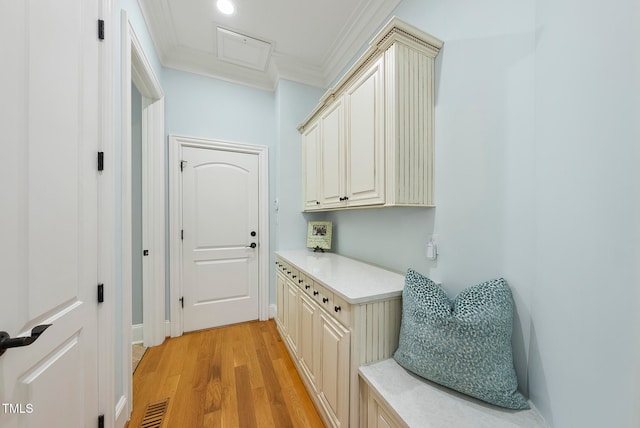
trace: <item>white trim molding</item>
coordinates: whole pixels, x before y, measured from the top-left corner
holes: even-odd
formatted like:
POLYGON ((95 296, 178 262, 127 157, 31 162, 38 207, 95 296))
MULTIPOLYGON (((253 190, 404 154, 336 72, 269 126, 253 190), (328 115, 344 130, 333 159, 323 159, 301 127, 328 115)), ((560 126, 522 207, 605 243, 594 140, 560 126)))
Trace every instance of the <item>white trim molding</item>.
POLYGON ((147 347, 161 344, 165 337, 165 229, 164 120, 164 95, 158 80, 129 21, 126 9, 121 11, 121 138, 122 144, 121 157, 121 202, 122 246, 121 250, 122 318, 122 380, 124 387, 123 396, 126 418, 131 414, 132 392, 132 358, 130 350, 132 339, 132 211, 131 196, 132 192, 131 129, 131 82, 135 84, 143 97, 142 108, 142 184, 143 188, 142 239, 144 249, 149 249, 149 256, 143 258, 143 306, 144 343, 147 347))
MULTIPOLYGON (((100 174, 98 193, 98 230, 98 275, 99 279, 114 296, 116 277, 116 262, 115 258, 116 238, 116 176, 115 171, 116 163, 113 156, 115 152, 114 125, 114 62, 113 45, 118 38, 112 33, 112 0, 100 0, 99 5, 100 19, 105 20, 105 38, 99 45, 99 67, 100 133, 99 150, 107 154, 104 160, 105 168, 100 174)), ((115 416, 115 362, 116 356, 113 350, 116 344, 115 327, 116 323, 115 310, 116 305, 115 298, 108 298, 98 306, 98 329, 100 336, 97 347, 98 359, 98 392, 99 412, 105 417, 105 426, 114 426, 115 416)))
POLYGON ((169 238, 170 252, 170 288, 171 336, 176 337, 183 334, 183 313, 179 299, 183 291, 181 262, 182 258, 181 231, 182 227, 180 159, 183 147, 196 147, 209 149, 226 150, 254 154, 258 155, 259 163, 259 218, 258 223, 261 237, 258 249, 259 260, 258 275, 258 288, 259 320, 268 320, 270 315, 269 300, 269 183, 268 158, 268 147, 264 146, 224 141, 211 140, 184 136, 169 135, 169 200, 170 234, 169 238))

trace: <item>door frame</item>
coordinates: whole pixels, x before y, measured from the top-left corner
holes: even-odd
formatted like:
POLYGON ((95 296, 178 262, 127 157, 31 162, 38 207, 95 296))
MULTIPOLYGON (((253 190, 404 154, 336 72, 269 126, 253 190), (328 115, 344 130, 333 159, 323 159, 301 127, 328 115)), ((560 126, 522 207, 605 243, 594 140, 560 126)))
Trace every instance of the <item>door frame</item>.
POLYGON ((131 197, 132 193, 131 130, 131 82, 135 83, 142 96, 142 224, 142 240, 144 249, 149 249, 149 256, 143 258, 143 308, 144 346, 155 346, 161 344, 165 337, 165 193, 164 95, 163 91, 129 19, 125 9, 121 13, 121 139, 122 143, 121 154, 121 206, 122 238, 121 247, 122 321, 122 374, 123 394, 116 406, 116 417, 128 420, 132 407, 132 356, 130 350, 132 339, 132 212, 131 197))
POLYGON ((268 158, 268 147, 235 142, 190 137, 169 134, 169 206, 170 228, 169 238, 170 252, 170 299, 171 321, 171 336, 175 337, 183 335, 183 311, 179 299, 183 292, 182 273, 182 262, 183 258, 181 240, 182 218, 182 178, 180 170, 181 152, 184 147, 230 151, 258 155, 259 170, 258 174, 259 178, 258 225, 260 233, 260 244, 258 248, 259 263, 258 268, 258 314, 261 321, 267 320, 269 316, 269 185, 268 158))
MULTIPOLYGON (((106 285, 107 290, 115 290, 116 275, 115 270, 116 225, 115 210, 116 197, 115 186, 115 145, 113 128, 114 122, 113 72, 114 66, 113 43, 116 37, 105 37, 99 49, 99 69, 104 71, 99 78, 100 120, 100 138, 98 142, 98 150, 111 155, 104 156, 104 168, 98 181, 98 277, 100 282, 106 285)), ((98 330, 102 340, 97 340, 98 364, 98 398, 99 412, 105 417, 105 426, 115 426, 115 362, 116 356, 113 351, 115 344, 115 298, 109 298, 98 306, 98 330)), ((110 25, 112 14, 112 0, 100 0, 99 5, 100 19, 104 20, 106 27, 110 25)), ((111 34, 110 28, 106 28, 107 34, 111 34)))

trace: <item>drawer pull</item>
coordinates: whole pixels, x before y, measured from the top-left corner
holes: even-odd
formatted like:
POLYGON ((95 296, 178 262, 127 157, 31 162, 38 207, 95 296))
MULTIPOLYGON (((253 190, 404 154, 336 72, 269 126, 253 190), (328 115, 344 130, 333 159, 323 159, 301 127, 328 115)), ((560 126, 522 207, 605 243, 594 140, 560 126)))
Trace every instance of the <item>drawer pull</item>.
POLYGON ((330 300, 326 297, 323 297, 322 301, 324 302, 322 303, 326 303, 330 300))
POLYGON ((313 291, 313 295, 316 296, 320 293, 317 291, 313 291))
POLYGON ((336 312, 342 311, 341 310, 341 306, 334 306, 335 313, 336 312))

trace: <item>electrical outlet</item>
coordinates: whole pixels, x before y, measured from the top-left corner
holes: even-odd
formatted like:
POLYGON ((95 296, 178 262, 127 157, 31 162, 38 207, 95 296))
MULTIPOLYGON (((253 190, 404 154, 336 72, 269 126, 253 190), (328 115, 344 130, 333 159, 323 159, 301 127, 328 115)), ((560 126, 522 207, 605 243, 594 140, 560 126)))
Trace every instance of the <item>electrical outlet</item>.
POLYGON ((438 255, 438 236, 434 234, 433 235, 429 235, 428 238, 426 245, 426 255, 427 259, 434 260, 436 260, 438 255))

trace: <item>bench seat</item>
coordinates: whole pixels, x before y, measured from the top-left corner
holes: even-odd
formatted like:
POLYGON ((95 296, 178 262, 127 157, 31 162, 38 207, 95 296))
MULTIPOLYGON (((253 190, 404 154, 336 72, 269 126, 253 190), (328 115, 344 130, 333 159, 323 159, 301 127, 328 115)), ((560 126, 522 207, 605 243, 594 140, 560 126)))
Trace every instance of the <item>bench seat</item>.
POLYGON ((395 359, 387 359, 374 364, 360 367, 359 371, 362 393, 361 405, 368 407, 361 412, 367 419, 366 427, 400 427, 404 426, 426 428, 528 428, 549 427, 535 408, 517 411, 502 408, 488 404, 421 378, 409 372, 396 363, 395 359))

